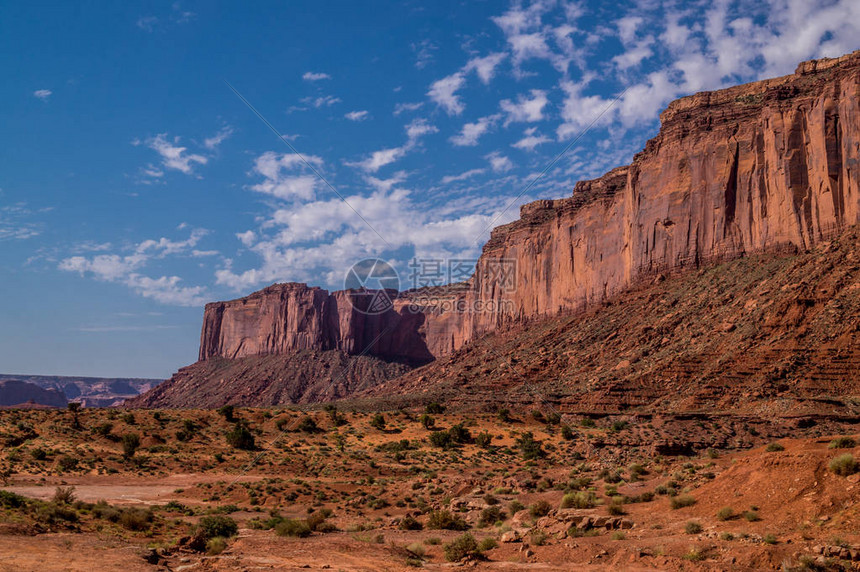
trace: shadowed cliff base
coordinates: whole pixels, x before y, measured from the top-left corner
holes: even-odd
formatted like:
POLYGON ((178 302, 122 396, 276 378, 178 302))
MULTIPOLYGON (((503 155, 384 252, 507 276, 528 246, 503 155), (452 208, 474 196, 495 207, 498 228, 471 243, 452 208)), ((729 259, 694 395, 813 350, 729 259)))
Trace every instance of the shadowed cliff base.
POLYGON ((461 409, 486 410, 552 406, 562 413, 655 413, 686 412, 747 414, 767 416, 860 415, 860 229, 855 227, 805 254, 767 253, 734 260, 706 269, 665 277, 659 276, 588 311, 519 324, 475 340, 453 354, 366 391, 366 399, 349 402, 368 409, 415 405, 436 400, 461 409))
POLYGON ((125 402, 125 407, 210 408, 230 404, 255 407, 330 401, 357 393, 408 371, 410 367, 404 364, 386 361, 370 356, 350 356, 336 350, 324 351, 303 350, 291 355, 252 356, 233 360, 212 358, 181 369, 173 377, 146 393, 125 402))

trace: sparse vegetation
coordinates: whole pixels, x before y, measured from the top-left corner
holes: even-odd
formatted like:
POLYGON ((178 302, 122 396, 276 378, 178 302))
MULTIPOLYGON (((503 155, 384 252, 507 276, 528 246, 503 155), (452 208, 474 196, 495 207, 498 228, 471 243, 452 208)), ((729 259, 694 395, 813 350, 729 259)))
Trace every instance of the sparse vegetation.
POLYGON ((857 472, 858 470, 857 464, 852 454, 843 454, 832 459, 829 464, 830 471, 841 476, 849 476, 857 472))

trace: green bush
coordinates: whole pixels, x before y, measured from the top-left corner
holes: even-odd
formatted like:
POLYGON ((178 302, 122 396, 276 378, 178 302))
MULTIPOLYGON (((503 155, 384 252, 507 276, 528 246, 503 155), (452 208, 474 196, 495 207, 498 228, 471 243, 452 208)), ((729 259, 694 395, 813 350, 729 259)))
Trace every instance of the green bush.
POLYGON ((429 440, 432 445, 437 447, 444 448, 450 448, 453 444, 450 433, 444 430, 442 431, 436 431, 430 434, 429 440))
POLYGON ((436 415, 444 413, 445 408, 440 404, 436 402, 432 402, 425 407, 425 414, 434 414, 436 415))
POLYGON ((467 429, 462 422, 452 426, 448 431, 452 442, 460 444, 465 444, 471 442, 472 438, 471 434, 468 428, 467 429))
POLYGON ((490 506, 482 510, 479 521, 479 526, 488 526, 500 521, 504 520, 505 516, 503 512, 499 506, 490 506))
POLYGON ((724 507, 718 511, 716 516, 718 520, 722 521, 726 521, 732 519, 735 515, 734 510, 730 507, 724 507))
POLYGON ((478 550, 482 552, 494 549, 499 545, 494 538, 489 537, 486 538, 482 539, 478 546, 478 550))
POLYGON ((856 442, 854 438, 845 436, 843 436, 835 439, 830 442, 829 447, 831 449, 849 448, 853 448, 856 446, 856 442))
POLYGON ((313 418, 309 416, 304 416, 295 429, 299 431, 310 434, 315 433, 319 430, 316 422, 313 418))
POLYGON ((0 490, 0 507, 9 508, 20 508, 26 505, 27 499, 24 497, 15 493, 3 490, 0 490))
POLYGON ((545 516, 549 513, 552 508, 548 502, 544 500, 539 500, 532 504, 529 508, 529 512, 532 517, 537 518, 545 516))
POLYGON ((425 429, 431 430, 435 425, 435 419, 430 415, 425 413, 419 416, 419 421, 425 429))
POLYGON ((456 562, 468 557, 477 558, 481 556, 476 540, 471 534, 466 533, 444 546, 444 551, 446 559, 451 562, 456 562))
POLYGON ((423 526, 420 522, 411 515, 408 515, 400 520, 399 527, 402 530, 422 530, 423 526))
POLYGON ((773 442, 769 444, 768 444, 765 450, 768 452, 777 452, 784 451, 784 446, 777 442, 773 442))
POLYGON ((752 522, 758 521, 762 519, 760 517, 758 514, 755 510, 744 511, 743 516, 747 521, 752 522))
POLYGON ((702 532, 703 528, 701 524, 695 521, 688 521, 685 525, 685 532, 688 534, 698 534, 702 532))
POLYGON ((431 512, 428 523, 429 528, 434 529, 457 530, 466 530, 470 527, 467 522, 461 518, 453 515, 447 510, 439 510, 431 512))
POLYGON ((122 440, 123 452, 123 456, 128 459, 132 458, 140 445, 140 438, 138 434, 134 433, 128 433, 123 435, 122 440))
POLYGON ((370 422, 370 426, 379 430, 385 430, 386 426, 386 421, 384 415, 381 413, 376 413, 372 418, 370 422))
POLYGON ((830 470, 834 473, 841 476, 848 476, 857 472, 858 470, 857 464, 854 458, 851 454, 843 454, 831 460, 829 464, 830 470))
POLYGON ((285 519, 275 526, 275 531, 278 535, 283 536, 303 538, 311 535, 312 531, 310 527, 306 521, 293 519, 285 519))
POLYGON ((675 510, 691 506, 696 503, 696 499, 689 495, 678 495, 670 499, 670 507, 675 510))
POLYGON ((223 416, 226 421, 231 422, 235 420, 234 412, 235 412, 233 405, 225 405, 217 409, 217 413, 223 416))
POLYGON ((234 536, 238 533, 238 525, 231 517, 223 515, 202 516, 196 528, 196 536, 206 540, 216 537, 222 537, 226 538, 234 536))
POLYGON ((560 506, 560 508, 565 509, 573 508, 582 509, 593 508, 596 503, 596 495, 592 492, 579 491, 579 492, 565 494, 562 499, 560 506))
POLYGON ((481 448, 486 449, 490 448, 492 440, 492 435, 485 431, 478 434, 475 439, 476 444, 481 448))
POLYGON ((245 450, 253 450, 256 448, 254 436, 244 424, 238 423, 234 425, 233 429, 227 432, 225 437, 228 444, 234 448, 245 450))
POLYGON ((561 426, 561 434, 563 439, 569 441, 574 440, 576 436, 574 430, 568 425, 566 424, 561 426))
POLYGON ((208 540, 206 544, 206 551, 208 555, 212 556, 217 555, 223 552, 227 548, 227 543, 225 539, 221 537, 215 537, 208 540))
POLYGON ((124 528, 131 531, 144 531, 149 529, 153 520, 153 514, 149 509, 135 508, 127 508, 122 511, 119 520, 120 525, 124 528))
POLYGON ((545 454, 540 441, 534 439, 532 432, 523 432, 516 440, 516 445, 520 450, 524 460, 535 460, 544 456, 545 454))
POLYGON ((510 410, 507 408, 502 408, 498 410, 498 417, 501 422, 507 423, 512 421, 512 418, 510 414, 510 410))
POLYGON ((592 428, 596 426, 596 424, 594 420, 590 418, 586 417, 581 420, 580 425, 585 428, 592 428))

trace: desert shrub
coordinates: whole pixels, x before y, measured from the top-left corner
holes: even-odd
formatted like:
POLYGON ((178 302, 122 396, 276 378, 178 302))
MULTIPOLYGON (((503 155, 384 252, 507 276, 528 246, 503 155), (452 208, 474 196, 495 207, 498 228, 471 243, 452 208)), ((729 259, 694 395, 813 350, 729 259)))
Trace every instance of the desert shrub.
POLYGON ((830 442, 828 447, 831 449, 849 448, 853 448, 856 446, 856 442, 854 438, 845 436, 842 436, 835 439, 830 442))
POLYGON ((480 447, 486 449, 490 448, 492 440, 492 435, 485 431, 478 434, 475 439, 476 444, 480 447))
POLYGON ((539 546, 543 546, 548 538, 548 534, 542 530, 532 530, 530 535, 531 541, 534 545, 539 546))
POLYGON ((447 448, 452 446, 453 442, 450 435, 449 431, 436 431, 431 433, 429 439, 431 444, 437 447, 443 448, 447 448))
POLYGON ((698 522, 694 521, 688 521, 685 525, 684 531, 688 534, 699 534, 703 529, 702 525, 698 522))
POLYGON ((381 413, 376 413, 372 418, 370 422, 370 426, 381 431, 386 429, 386 421, 384 415, 381 413))
POLYGON ((127 508, 122 511, 119 520, 120 525, 124 528, 131 531, 144 531, 149 529, 153 519, 153 514, 149 509, 133 508, 127 508))
POLYGON ((558 425, 561 421, 561 414, 557 412, 551 412, 545 416, 545 421, 547 425, 558 425))
POLYGON ((747 521, 752 522, 758 521, 762 519, 760 517, 757 512, 757 511, 754 510, 744 511, 743 516, 747 521))
POLYGON ((312 531, 307 522, 303 520, 291 519, 285 519, 275 526, 275 531, 278 535, 283 536, 303 538, 311 535, 312 531))
POLYGON ((560 504, 560 508, 566 509, 570 508, 585 509, 594 507, 596 502, 596 495, 592 492, 581 492, 569 493, 564 495, 560 504))
POLYGON ((489 537, 486 538, 482 539, 478 546, 479 551, 483 552, 484 551, 491 550, 499 546, 495 539, 489 537))
POLYGON ((767 544, 772 545, 777 543, 777 539, 775 535, 771 534, 767 534, 762 538, 763 542, 767 544))
POLYGON ((78 463, 77 459, 69 455, 61 455, 57 460, 57 465, 60 470, 65 471, 72 471, 77 469, 78 463))
POLYGON ((113 423, 105 422, 95 427, 93 430, 96 435, 103 437, 108 437, 113 429, 113 423))
POLYGON ((532 412, 532 416, 534 420, 541 423, 545 422, 545 417, 543 413, 539 410, 535 410, 533 411, 532 412))
POLYGON ((490 506, 482 510, 479 521, 479 526, 488 526, 500 521, 504 520, 505 515, 499 506, 490 506))
POLYGON ((235 410, 233 405, 225 405, 217 409, 217 413, 223 417, 228 422, 235 422, 235 410))
POLYGON ((500 421, 503 422, 508 423, 512 421, 512 418, 510 414, 510 410, 507 408, 500 408, 497 414, 500 421))
POLYGON ((425 408, 425 414, 431 415, 433 414, 438 415, 444 413, 445 408, 440 404, 436 402, 430 402, 425 408))
POLYGON ((585 428, 590 428, 595 427, 596 424, 594 420, 588 417, 584 418, 580 421, 580 425, 585 428))
POLYGON ((402 530, 423 530, 423 525, 419 521, 410 515, 408 515, 401 519, 398 527, 402 530))
POLYGON ((304 416, 297 426, 295 430, 307 433, 315 433, 319 430, 316 422, 313 418, 309 416, 304 416))
POLYGON ((67 505, 62 505, 54 503, 47 503, 39 507, 35 515, 36 520, 49 526, 68 523, 73 523, 79 520, 78 512, 73 508, 67 505))
POLYGON ((227 432, 225 436, 228 444, 232 447, 237 449, 250 450, 256 449, 255 438, 248 428, 244 424, 238 423, 234 425, 233 429, 227 432))
POLYGON ((768 452, 777 452, 784 451, 784 446, 777 442, 772 442, 767 445, 765 450, 768 452))
POLYGON ((704 560, 706 557, 703 551, 697 548, 693 547, 687 553, 682 556, 685 560, 696 562, 704 560))
POLYGON ((717 519, 721 521, 726 521, 732 519, 735 515, 734 510, 730 507, 722 507, 717 513, 717 519))
POLYGON ((444 551, 446 559, 451 562, 456 562, 468 557, 476 558, 481 556, 476 540, 471 534, 466 533, 444 546, 444 551))
POLYGON ((460 444, 469 443, 472 439, 469 429, 465 427, 462 422, 452 426, 448 431, 452 442, 460 444))
POLYGON ((638 463, 632 463, 628 468, 628 472, 632 475, 642 475, 648 473, 644 466, 638 463))
POLYGON ((125 424, 130 425, 136 425, 136 418, 134 414, 130 412, 121 415, 120 418, 125 424))
POLYGON ((575 439, 575 433, 569 425, 566 424, 561 426, 561 434, 563 439, 568 441, 575 439))
POLYGON ((226 540, 222 537, 215 537, 208 540, 206 544, 206 551, 208 555, 212 556, 220 554, 226 549, 227 545, 226 540))
POLYGON ((44 461, 47 457, 47 453, 44 449, 40 448, 35 448, 30 451, 31 457, 36 461, 44 461))
POLYGON ((442 543, 440 538, 436 537, 431 537, 424 540, 424 544, 433 546, 438 545, 442 543))
POLYGON ((529 512, 532 517, 537 518, 545 516, 549 513, 552 508, 548 502, 544 500, 539 500, 532 504, 529 508, 529 512))
POLYGON ((435 529, 456 530, 466 530, 470 527, 467 522, 461 518, 453 515, 447 510, 439 510, 431 512, 428 523, 429 528, 435 529))
POLYGON ((128 459, 132 458, 140 445, 140 436, 136 433, 128 433, 123 435, 122 440, 123 456, 128 459))
POLYGON ((0 507, 9 508, 19 508, 26 505, 26 498, 15 493, 3 490, 0 490, 0 507))
POLYGON ((335 531, 336 527, 325 520, 332 515, 332 510, 325 508, 317 511, 309 515, 306 522, 312 531, 325 533, 335 531))
POLYGON ((337 407, 331 404, 327 404, 324 409, 328 413, 331 423, 336 427, 338 427, 346 424, 347 422, 346 418, 338 412, 337 407))
POLYGON ((670 499, 670 507, 674 510, 691 506, 696 503, 696 499, 689 495, 678 495, 670 499))
POLYGON ((513 500, 509 503, 508 507, 511 514, 514 514, 526 508, 519 500, 513 500))
POLYGON ((430 415, 425 413, 419 416, 419 421, 425 429, 431 430, 435 425, 435 419, 430 415))
POLYGON ((226 538, 234 536, 238 533, 238 525, 231 517, 223 515, 211 515, 202 517, 196 528, 195 532, 198 537, 206 540, 217 537, 222 537, 226 538))
POLYGON ((611 539, 616 541, 625 540, 626 538, 626 534, 622 531, 616 531, 611 535, 611 539))
POLYGON ((608 514, 612 516, 619 516, 625 514, 623 506, 623 498, 617 496, 612 499, 611 503, 607 506, 608 514))
POLYGON ((623 430, 627 428, 628 424, 628 422, 620 420, 616 421, 614 421, 611 426, 611 430, 614 432, 618 432, 623 430))
POLYGON ((55 490, 52 501, 57 504, 71 504, 75 502, 76 498, 74 485, 66 487, 58 486, 55 490))
POLYGON ((540 441, 535 440, 531 432, 523 432, 516 440, 516 444, 520 451, 524 460, 535 460, 544 456, 545 454, 540 441))
POLYGON ((830 470, 834 473, 841 476, 848 476, 857 472, 858 470, 857 464, 854 458, 851 454, 843 454, 831 460, 829 464, 830 470))

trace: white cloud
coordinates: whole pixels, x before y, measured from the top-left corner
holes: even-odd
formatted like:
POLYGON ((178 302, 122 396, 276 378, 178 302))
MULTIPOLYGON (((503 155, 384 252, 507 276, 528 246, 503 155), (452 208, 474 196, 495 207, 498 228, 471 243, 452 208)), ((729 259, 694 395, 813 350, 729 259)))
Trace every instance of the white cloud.
POLYGON ((345 114, 344 117, 351 121, 363 121, 369 117, 369 112, 366 110, 360 110, 358 111, 353 111, 345 114))
POLYGON ((400 103, 396 104, 394 110, 393 115, 397 116, 405 112, 414 111, 418 110, 423 106, 423 102, 417 102, 415 103, 400 103))
POLYGON ((395 162, 403 157, 417 145, 420 138, 426 135, 438 132, 438 128, 428 123, 426 119, 421 118, 417 118, 405 126, 405 130, 407 135, 407 142, 402 146, 384 149, 374 152, 364 160, 356 162, 345 162, 349 166, 357 167, 368 173, 374 173, 384 166, 395 162))
POLYGON ((391 177, 384 179, 377 178, 369 175, 365 177, 365 180, 372 186, 379 191, 387 193, 394 187, 406 181, 408 177, 407 172, 402 170, 394 173, 391 177))
MULTIPOLYGON (((281 154, 269 151, 262 154, 255 160, 252 172, 263 177, 263 181, 250 187, 251 190, 283 200, 309 200, 314 198, 316 189, 320 182, 317 176, 309 171, 304 161, 295 153, 281 154)), ((318 167, 322 166, 323 160, 316 156, 311 155, 303 157, 307 162, 318 167)))
POLYGON ((67 257, 58 263, 59 270, 78 273, 82 276, 89 275, 100 281, 123 284, 139 295, 165 304, 185 306, 195 306, 203 304, 206 300, 206 289, 200 286, 188 287, 181 285, 181 278, 174 276, 149 277, 138 272, 152 260, 174 255, 183 254, 196 257, 212 255, 211 251, 200 251, 192 249, 207 232, 197 228, 186 241, 174 241, 164 238, 157 240, 145 240, 134 247, 133 252, 127 255, 111 254, 101 254, 90 257, 78 256, 67 257))
POLYGON ((427 93, 428 97, 445 110, 450 115, 459 115, 465 108, 456 92, 465 84, 465 77, 463 73, 457 72, 433 83, 430 89, 427 93))
POLYGON ((488 132, 499 118, 499 115, 492 115, 480 118, 475 122, 463 124, 460 134, 450 137, 450 141, 456 146, 476 146, 479 138, 483 135, 488 132))
POLYGON ((515 104, 510 100, 501 100, 500 105, 501 109, 507 114, 504 124, 506 126, 513 122, 535 122, 540 121, 544 118, 543 109, 548 103, 545 91, 536 89, 530 91, 531 99, 524 95, 519 95, 515 104))
POLYGON ((207 157, 198 154, 186 153, 187 148, 179 145, 179 137, 168 139, 167 134, 163 133, 147 140, 146 143, 148 147, 156 151, 162 157, 162 165, 169 169, 177 170, 185 174, 193 174, 193 163, 204 165, 208 162, 207 157))
POLYGON ((585 86, 581 83, 576 83, 569 81, 562 81, 560 84, 566 95, 562 108, 561 114, 563 122, 557 129, 557 135, 560 140, 566 139, 579 132, 600 117, 596 124, 604 125, 611 122, 612 114, 608 112, 600 116, 612 102, 597 95, 589 96, 583 96, 582 91, 585 86))
POLYGON ((52 91, 48 89, 40 89, 33 92, 33 96, 43 101, 47 101, 52 94, 52 91))
POLYGON ((483 57, 477 57, 468 61, 463 70, 467 72, 474 70, 481 81, 486 85, 491 81, 495 73, 496 67, 505 59, 506 54, 502 52, 496 52, 483 57))
POLYGON ((446 176, 441 179, 441 184, 446 185, 455 182, 463 181, 474 177, 482 174, 486 172, 486 170, 482 168, 477 168, 466 171, 457 175, 452 175, 446 176))
POLYGON ((152 32, 158 23, 158 18, 153 16, 147 16, 141 17, 136 21, 136 26, 141 29, 148 32, 152 32))
POLYGON ((532 151, 539 145, 552 141, 551 139, 536 132, 536 128, 530 128, 525 130, 524 137, 511 146, 526 151, 532 151))
POLYGON ((314 108, 329 107, 337 103, 342 102, 340 98, 330 95, 323 95, 325 96, 311 97, 307 97, 300 100, 303 103, 313 106, 314 108))
POLYGON ((653 40, 651 38, 648 38, 636 44, 623 53, 613 57, 612 61, 617 65, 621 71, 640 65, 643 60, 652 56, 653 52, 650 46, 653 40))
POLYGON ((503 173, 512 169, 514 165, 509 158, 497 152, 492 152, 484 157, 489 163, 494 173, 503 173))
POLYGON ((640 16, 625 16, 616 21, 616 25, 618 29, 618 33, 622 43, 627 44, 633 42, 636 38, 637 31, 644 21, 644 19, 640 16))
POLYGON ((436 45, 428 39, 425 39, 420 42, 411 44, 411 48, 416 54, 415 67, 420 70, 428 66, 434 60, 433 52, 439 48, 436 45))
POLYGON ((231 126, 226 126, 221 129, 212 137, 204 139, 204 147, 210 150, 214 150, 225 140, 232 135, 234 131, 231 126))
POLYGON ((304 73, 302 77, 303 80, 312 82, 331 79, 330 75, 326 73, 316 72, 309 72, 304 73))

